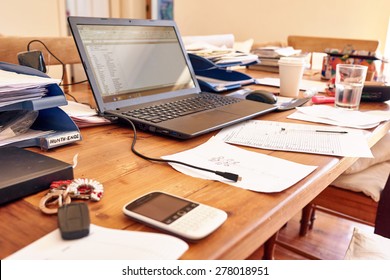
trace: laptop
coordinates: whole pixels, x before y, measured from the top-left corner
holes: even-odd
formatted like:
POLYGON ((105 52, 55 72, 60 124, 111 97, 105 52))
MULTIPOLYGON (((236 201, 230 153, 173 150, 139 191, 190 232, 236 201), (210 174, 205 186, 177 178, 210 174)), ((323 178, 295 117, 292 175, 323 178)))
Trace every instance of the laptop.
POLYGON ((69 17, 68 21, 96 102, 98 111, 101 116, 126 118, 130 120, 140 129, 181 139, 187 139, 243 121, 276 109, 275 105, 267 104, 210 93, 202 93, 197 80, 177 27, 174 21, 158 20, 77 17, 69 17), (160 116, 163 112, 167 116, 160 116))

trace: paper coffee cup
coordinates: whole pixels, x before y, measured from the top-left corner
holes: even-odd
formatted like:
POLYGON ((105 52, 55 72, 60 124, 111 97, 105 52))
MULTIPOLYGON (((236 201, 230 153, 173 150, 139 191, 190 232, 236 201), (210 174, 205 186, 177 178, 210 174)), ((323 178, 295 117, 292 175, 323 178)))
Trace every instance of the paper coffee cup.
POLYGON ((278 62, 279 67, 280 87, 280 95, 288 97, 298 97, 299 93, 300 85, 306 63, 304 58, 289 57, 282 57, 278 62))

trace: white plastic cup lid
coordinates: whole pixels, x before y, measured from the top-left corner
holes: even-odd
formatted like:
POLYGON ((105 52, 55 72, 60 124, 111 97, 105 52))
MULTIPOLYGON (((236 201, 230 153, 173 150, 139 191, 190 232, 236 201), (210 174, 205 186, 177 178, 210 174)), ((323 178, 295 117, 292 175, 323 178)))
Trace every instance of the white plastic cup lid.
POLYGON ((279 65, 284 65, 301 66, 306 65, 306 62, 304 58, 296 57, 281 57, 278 62, 279 65))

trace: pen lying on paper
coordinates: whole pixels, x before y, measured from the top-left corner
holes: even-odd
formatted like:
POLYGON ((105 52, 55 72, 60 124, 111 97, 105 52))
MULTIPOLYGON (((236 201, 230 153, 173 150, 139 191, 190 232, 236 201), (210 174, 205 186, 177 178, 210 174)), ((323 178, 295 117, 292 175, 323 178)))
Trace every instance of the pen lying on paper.
MULTIPOLYGON (((333 133, 344 134, 348 133, 348 131, 344 131, 330 130, 299 130, 303 132, 305 131, 308 132, 328 133, 333 133)), ((295 129, 291 129, 291 130, 285 128, 281 128, 281 131, 296 131, 295 129)))

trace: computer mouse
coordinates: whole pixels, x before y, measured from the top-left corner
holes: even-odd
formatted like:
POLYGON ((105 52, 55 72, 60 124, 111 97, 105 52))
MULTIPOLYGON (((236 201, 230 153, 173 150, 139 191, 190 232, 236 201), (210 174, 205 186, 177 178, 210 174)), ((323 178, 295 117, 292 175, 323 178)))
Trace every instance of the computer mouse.
POLYGON ((269 104, 274 104, 277 102, 277 98, 273 93, 263 90, 255 90, 247 95, 246 98, 246 99, 269 104))

